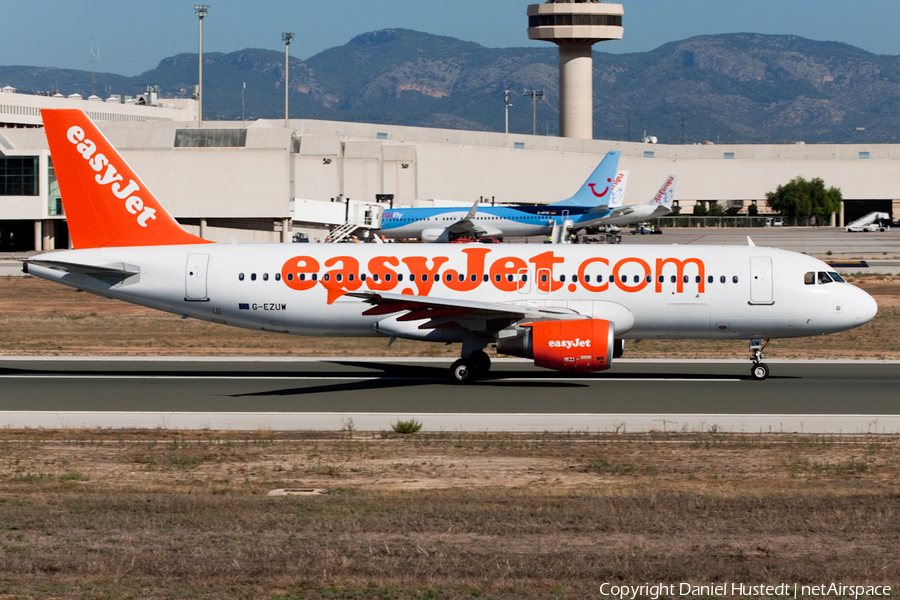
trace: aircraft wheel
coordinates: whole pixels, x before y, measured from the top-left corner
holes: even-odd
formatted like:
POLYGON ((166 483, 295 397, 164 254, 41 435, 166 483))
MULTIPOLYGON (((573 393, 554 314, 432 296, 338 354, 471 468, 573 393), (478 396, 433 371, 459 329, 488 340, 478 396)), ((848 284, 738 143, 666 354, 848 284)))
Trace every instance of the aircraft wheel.
POLYGON ((491 360, 487 353, 482 350, 473 351, 469 358, 476 373, 476 374, 481 375, 485 374, 491 369, 491 360))
POLYGON ((752 366, 751 372, 751 376, 756 380, 764 380, 768 377, 769 373, 769 368, 766 364, 762 363, 757 363, 752 366))
POLYGON ((465 384, 473 382, 476 377, 476 370, 471 361, 460 358, 452 364, 450 371, 452 380, 456 383, 465 384))

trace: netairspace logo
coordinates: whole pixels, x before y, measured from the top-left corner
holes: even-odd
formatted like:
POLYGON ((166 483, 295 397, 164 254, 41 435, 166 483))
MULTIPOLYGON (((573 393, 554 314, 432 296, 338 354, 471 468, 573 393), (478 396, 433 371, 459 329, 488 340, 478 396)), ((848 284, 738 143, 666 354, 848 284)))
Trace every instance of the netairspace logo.
POLYGON ((617 585, 605 583, 600 586, 599 595, 618 598, 622 600, 635 600, 640 597, 655 600, 662 597, 679 596, 683 598, 720 597, 765 597, 802 598, 823 596, 838 597, 846 597, 855 599, 891 596, 891 586, 853 585, 846 585, 842 583, 824 583, 817 585, 805 585, 793 583, 751 585, 742 583, 726 583, 699 585, 683 582, 670 584, 617 585))

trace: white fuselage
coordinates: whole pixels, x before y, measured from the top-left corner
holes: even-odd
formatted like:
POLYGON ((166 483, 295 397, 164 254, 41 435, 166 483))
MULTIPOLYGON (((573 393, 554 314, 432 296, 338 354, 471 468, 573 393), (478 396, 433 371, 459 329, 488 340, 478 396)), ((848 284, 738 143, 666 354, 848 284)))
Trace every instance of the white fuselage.
POLYGON ((841 331, 868 322, 878 309, 873 299, 862 290, 843 282, 805 284, 805 274, 834 271, 826 263, 784 250, 747 246, 641 246, 451 245, 209 244, 197 245, 68 250, 39 256, 33 259, 134 270, 136 274, 117 281, 30 263, 28 273, 102 295, 181 315, 246 328, 318 336, 396 335, 413 339, 455 341, 452 330, 419 329, 416 322, 398 326, 395 315, 363 315, 370 305, 344 293, 372 291, 445 299, 562 308, 593 318, 615 321, 617 338, 769 338, 811 336, 841 331))

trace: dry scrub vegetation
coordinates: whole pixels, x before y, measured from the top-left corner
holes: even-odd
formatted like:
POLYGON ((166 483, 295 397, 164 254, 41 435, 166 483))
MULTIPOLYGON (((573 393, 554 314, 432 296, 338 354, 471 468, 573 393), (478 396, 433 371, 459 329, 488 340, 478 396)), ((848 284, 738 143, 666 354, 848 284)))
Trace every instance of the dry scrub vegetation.
POLYGON ((900 533, 900 447, 894 437, 700 434, 427 434, 359 433, 349 428, 338 434, 310 434, 143 431, 3 431, 0 443, 0 593, 13 597, 96 598, 597 598, 600 583, 689 582, 899 583, 897 544, 900 533), (284 488, 326 488, 323 496, 267 497, 268 490, 284 488))
MULTIPOLYGON (((84 293, 78 293, 70 288, 31 277, 0 277, 0 355, 129 356, 181 355, 190 356, 428 356, 454 358, 458 356, 458 346, 398 340, 388 349, 386 338, 309 338, 233 328, 190 319, 84 293)), ((849 279, 874 295, 879 305, 879 313, 873 321, 858 329, 822 337, 774 341, 767 350, 771 358, 858 358, 863 359, 900 358, 900 276, 860 275, 849 279)), ((626 358, 745 358, 748 354, 746 339, 732 341, 650 340, 626 344, 626 358)))

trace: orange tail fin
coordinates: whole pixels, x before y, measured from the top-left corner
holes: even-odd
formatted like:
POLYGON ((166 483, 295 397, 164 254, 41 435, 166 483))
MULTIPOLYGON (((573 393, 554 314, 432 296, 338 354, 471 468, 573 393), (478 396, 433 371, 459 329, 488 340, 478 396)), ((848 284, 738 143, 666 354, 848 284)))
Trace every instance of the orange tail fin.
POLYGON ((79 109, 42 109, 41 111, 55 172, 59 184, 70 234, 75 248, 84 248, 200 244, 208 242, 185 231, 166 210, 89 118, 79 109))

